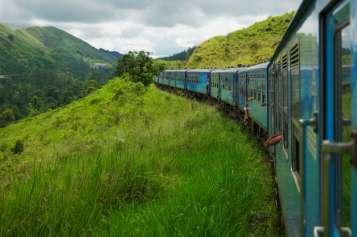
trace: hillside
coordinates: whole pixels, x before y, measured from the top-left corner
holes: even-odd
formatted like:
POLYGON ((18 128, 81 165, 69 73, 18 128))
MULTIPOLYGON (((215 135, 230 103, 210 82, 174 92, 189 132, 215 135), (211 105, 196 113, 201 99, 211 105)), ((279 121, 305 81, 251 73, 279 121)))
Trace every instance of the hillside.
POLYGON ((10 77, 0 80, 0 127, 18 119, 52 109, 79 98, 83 96, 100 85, 104 84, 107 80, 113 76, 117 59, 113 52, 96 49, 85 42, 59 29, 52 27, 32 27, 16 30, 0 24, 0 75, 10 75, 10 77), (106 64, 107 67, 96 68, 97 64, 102 65, 106 64))
POLYGON ((186 64, 188 68, 228 67, 236 66, 240 64, 247 65, 268 61, 273 54, 275 49, 286 30, 294 14, 295 13, 288 13, 281 16, 271 17, 264 21, 256 23, 247 28, 233 32, 225 36, 218 36, 204 42, 196 48, 186 64))
POLYGON ((27 73, 31 70, 44 70, 48 68, 54 69, 58 71, 63 71, 68 70, 73 76, 86 79, 82 74, 89 74, 90 68, 94 63, 104 63, 111 64, 115 63, 117 59, 111 52, 97 49, 91 46, 87 43, 61 30, 54 27, 32 27, 14 30, 10 28, 0 24, 0 49, 2 53, 0 56, 0 74, 18 74, 23 72, 27 73))
POLYGON ((170 61, 187 61, 190 57, 194 51, 196 47, 191 47, 193 48, 190 48, 181 52, 174 54, 168 57, 159 58, 159 60, 170 61))
POLYGON ((224 117, 213 107, 160 91, 153 87, 145 88, 140 84, 129 83, 122 78, 110 81, 100 89, 89 95, 64 107, 29 118, 0 129, 0 187, 2 191, 0 197, 0 235, 23 236, 209 236, 251 236, 278 236, 278 220, 273 193, 273 183, 267 163, 263 161, 265 155, 237 123, 224 117))
MULTIPOLYGON (((23 30, 32 36, 40 41, 45 47, 51 51, 51 56, 55 59, 57 64, 62 64, 62 66, 70 70, 74 73, 76 72, 73 68, 73 64, 81 61, 92 67, 95 63, 105 63, 112 64, 116 63, 118 58, 114 56, 108 51, 98 50, 82 40, 66 32, 61 30, 54 27, 30 27, 23 30)), ((83 72, 80 72, 79 75, 81 77, 83 72)))

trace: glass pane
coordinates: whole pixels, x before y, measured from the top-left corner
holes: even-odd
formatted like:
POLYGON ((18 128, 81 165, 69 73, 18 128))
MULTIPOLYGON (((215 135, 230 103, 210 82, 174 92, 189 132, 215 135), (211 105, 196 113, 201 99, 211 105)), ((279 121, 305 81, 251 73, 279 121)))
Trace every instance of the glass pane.
MULTIPOLYGON (((351 119, 351 82, 352 70, 351 72, 352 58, 351 27, 347 26, 339 33, 337 42, 339 47, 338 50, 338 77, 337 76, 338 84, 337 88, 338 90, 338 95, 340 95, 339 101, 340 105, 337 107, 340 107, 337 116, 339 116, 339 125, 337 129, 340 133, 338 139, 343 142, 348 142, 352 139, 350 138, 351 132, 351 127, 349 123, 348 123, 351 119)), ((351 212, 351 155, 345 155, 342 159, 342 189, 343 193, 342 200, 342 225, 346 226, 350 226, 351 212)))

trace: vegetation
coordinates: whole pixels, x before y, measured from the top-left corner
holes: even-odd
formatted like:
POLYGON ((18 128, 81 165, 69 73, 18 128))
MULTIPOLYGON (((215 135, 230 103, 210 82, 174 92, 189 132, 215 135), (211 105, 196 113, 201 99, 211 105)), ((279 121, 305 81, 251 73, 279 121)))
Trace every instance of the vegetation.
POLYGON ((186 66, 186 62, 177 60, 171 60, 169 61, 160 59, 156 59, 155 62, 156 64, 161 65, 166 69, 184 69, 186 66))
POLYGON ((4 126, 11 122, 29 115, 34 115, 65 104, 81 97, 104 83, 114 75, 114 71, 113 64, 117 62, 117 58, 112 52, 101 50, 97 50, 81 40, 65 32, 53 27, 33 27, 14 30, 0 24, 0 75, 10 75, 5 78, 1 77, 0 82, 0 126, 4 126), (103 65, 108 65, 105 67, 97 67, 96 64, 103 65))
POLYGON ((250 65, 264 62, 269 60, 273 54, 277 46, 285 32, 294 14, 293 12, 291 13, 287 13, 281 16, 271 17, 264 21, 255 23, 255 24, 247 28, 233 32, 225 36, 218 36, 210 39, 204 42, 200 45, 174 56, 160 59, 168 69, 183 68, 215 68, 236 67, 239 65, 250 65), (188 56, 188 58, 184 58, 184 54, 188 56))
POLYGON ((188 48, 188 49, 181 52, 168 57, 160 58, 160 60, 167 61, 187 61, 190 57, 196 48, 197 47, 191 47, 193 48, 188 48))
POLYGON ((129 76, 125 78, 114 79, 102 88, 86 97, 61 108, 28 118, 0 129, 0 225, 0 235, 16 236, 20 235, 39 236, 45 235, 58 236, 201 236, 277 236, 279 231, 276 224, 278 220, 273 193, 273 184, 268 165, 264 160, 264 154, 238 124, 224 117, 210 106, 159 91, 152 86, 146 88, 140 83, 129 82, 129 76))
POLYGON ((281 38, 285 32, 294 14, 295 13, 289 13, 276 17, 270 17, 266 20, 255 24, 245 29, 236 31, 231 33, 226 36, 219 36, 211 39, 198 46, 188 61, 187 66, 191 68, 204 67, 235 67, 240 64, 247 65, 259 63, 269 60, 278 44, 281 38))
POLYGON ((134 82, 140 82, 147 86, 151 84, 154 77, 156 75, 162 70, 164 70, 164 66, 160 64, 155 64, 153 60, 147 52, 141 51, 139 52, 130 52, 124 55, 118 60, 117 73, 119 77, 124 75, 124 73, 128 75, 130 80, 134 82))

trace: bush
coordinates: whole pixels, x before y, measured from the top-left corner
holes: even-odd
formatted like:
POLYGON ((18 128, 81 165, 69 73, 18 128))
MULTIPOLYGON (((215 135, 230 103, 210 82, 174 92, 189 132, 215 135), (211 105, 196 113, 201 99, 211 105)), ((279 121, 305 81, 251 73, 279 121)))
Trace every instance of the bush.
POLYGON ((12 148, 12 152, 15 154, 21 154, 24 150, 24 146, 21 140, 17 140, 14 147, 12 148))
POLYGON ((125 74, 129 74, 129 79, 134 82, 142 82, 145 86, 150 85, 152 81, 154 76, 158 74, 160 70, 164 70, 160 65, 154 64, 153 60, 148 52, 141 51, 139 52, 132 52, 132 51, 127 54, 122 56, 118 61, 117 72, 118 76, 120 77, 125 74))

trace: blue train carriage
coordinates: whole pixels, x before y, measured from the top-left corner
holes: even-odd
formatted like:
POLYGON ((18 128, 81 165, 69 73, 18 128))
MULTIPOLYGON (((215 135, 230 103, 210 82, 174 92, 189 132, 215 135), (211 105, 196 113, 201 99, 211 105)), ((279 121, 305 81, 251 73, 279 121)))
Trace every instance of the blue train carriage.
POLYGON ((210 95, 210 78, 211 70, 203 69, 199 69, 195 70, 188 70, 186 76, 186 83, 187 89, 188 91, 200 94, 206 95, 210 95))
POLYGON ((305 0, 301 5, 276 51, 268 68, 269 72, 268 89, 269 138, 267 142, 270 153, 274 158, 282 211, 285 222, 287 236, 357 236, 357 163, 356 152, 351 154, 352 147, 356 148, 357 140, 356 130, 357 126, 357 25, 357 1, 347 1, 305 0))
POLYGON ((269 63, 263 63, 247 68, 245 71, 246 75, 247 89, 247 99, 246 103, 250 118, 258 125, 266 131, 268 127, 267 100, 267 68, 269 63))

